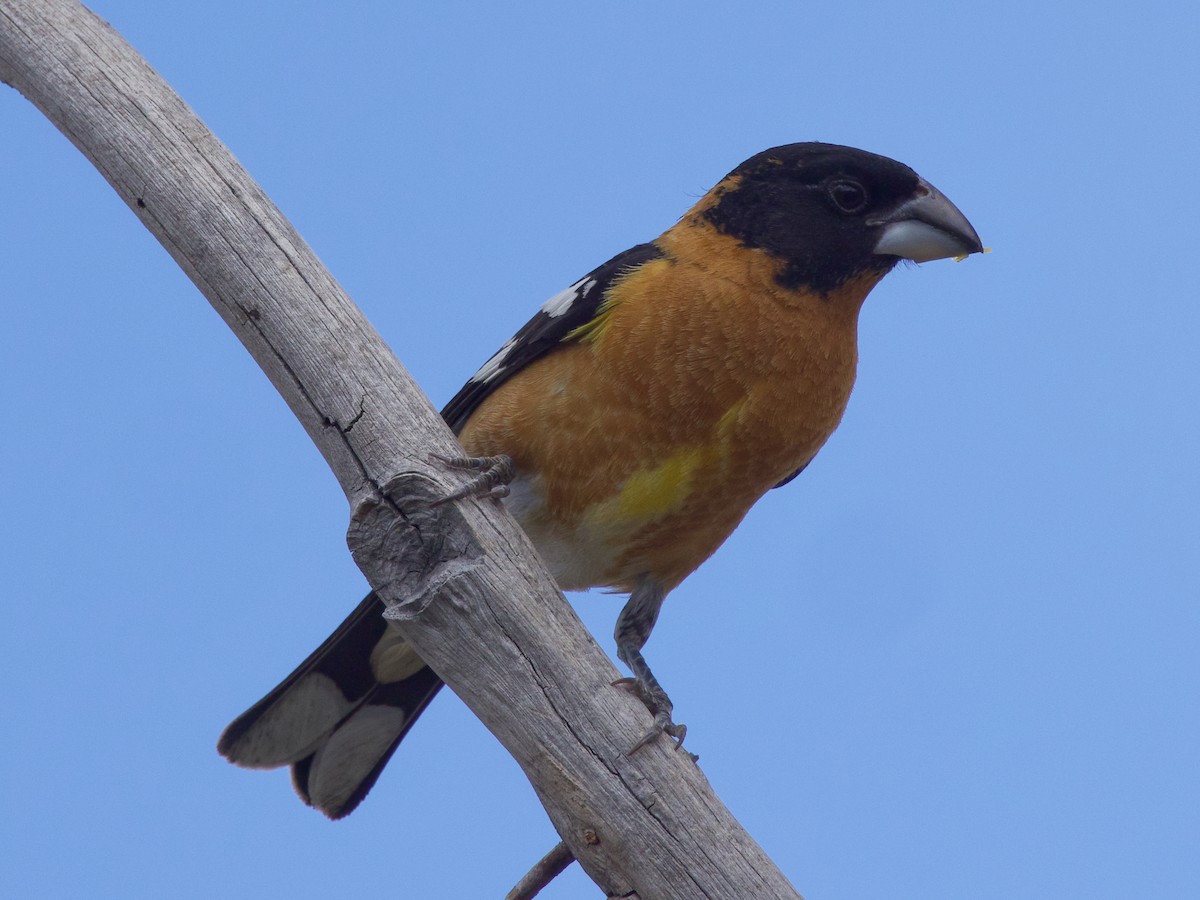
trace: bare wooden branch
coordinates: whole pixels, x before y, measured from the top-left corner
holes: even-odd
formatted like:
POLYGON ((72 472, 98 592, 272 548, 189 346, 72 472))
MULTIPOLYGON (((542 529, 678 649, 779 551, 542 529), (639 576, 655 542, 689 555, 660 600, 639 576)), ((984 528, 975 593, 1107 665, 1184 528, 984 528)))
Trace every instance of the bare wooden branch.
POLYGON ((330 464, 352 506, 350 544, 360 566, 413 645, 519 761, 571 852, 607 895, 652 898, 797 898, 794 890, 714 795, 699 769, 665 739, 631 756, 625 753, 649 726, 649 715, 637 700, 610 685, 618 674, 557 591, 522 533, 496 503, 457 503, 431 510, 427 501, 443 492, 445 475, 427 461, 431 452, 453 457, 461 452, 435 411, 335 280, 244 169, 149 66, 106 24, 73 0, 0 0, 0 78, 22 92, 91 160, 124 201, 180 264, 261 365, 330 464))
POLYGON ((560 842, 540 860, 514 887, 506 896, 504 900, 531 900, 556 877, 560 874, 574 861, 574 857, 565 843, 560 842))

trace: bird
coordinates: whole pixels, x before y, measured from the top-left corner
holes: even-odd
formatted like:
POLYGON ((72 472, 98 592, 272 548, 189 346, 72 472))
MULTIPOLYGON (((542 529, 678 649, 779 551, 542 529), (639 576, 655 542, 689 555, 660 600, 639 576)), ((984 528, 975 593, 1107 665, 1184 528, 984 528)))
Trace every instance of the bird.
MULTIPOLYGON (((884 156, 836 144, 803 141, 763 150, 734 168, 658 238, 623 251, 556 294, 468 380, 441 412, 466 453, 442 463, 472 476, 447 502, 494 496, 514 515, 563 591, 603 588, 630 595, 614 627, 617 654, 655 722, 631 753, 664 734, 682 744, 685 727, 673 721, 673 705, 641 654, 666 596, 718 549, 760 497, 799 476, 843 418, 856 376, 858 313, 872 288, 903 259, 918 263, 984 252, 978 233, 958 208, 910 167, 884 156)), ((250 769, 289 766, 299 798, 335 820, 350 814, 363 799, 443 682, 382 616, 384 605, 372 592, 297 669, 223 731, 217 749, 231 762, 250 769)))

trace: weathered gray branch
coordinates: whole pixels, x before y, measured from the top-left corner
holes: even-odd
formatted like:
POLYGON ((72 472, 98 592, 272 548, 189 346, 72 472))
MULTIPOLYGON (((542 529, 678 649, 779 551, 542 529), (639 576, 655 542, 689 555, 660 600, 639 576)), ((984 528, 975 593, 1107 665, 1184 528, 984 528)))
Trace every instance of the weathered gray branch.
POLYGON ((330 464, 352 506, 350 545, 367 578, 400 618, 405 635, 518 760, 570 850, 609 896, 653 898, 796 898, 795 891, 717 799, 697 767, 664 740, 631 756, 625 753, 648 728, 649 715, 636 699, 610 685, 618 674, 564 601, 518 527, 493 503, 463 503, 430 510, 424 501, 442 492, 443 474, 426 462, 430 452, 456 455, 452 437, 420 390, 315 255, 224 146, 118 34, 74 0, 0 0, 0 78, 23 93, 90 159, 132 210, 190 276, 266 372, 330 464))
POLYGON ((563 842, 559 842, 522 878, 506 896, 504 900, 529 900, 535 896, 575 860, 569 849, 563 842))

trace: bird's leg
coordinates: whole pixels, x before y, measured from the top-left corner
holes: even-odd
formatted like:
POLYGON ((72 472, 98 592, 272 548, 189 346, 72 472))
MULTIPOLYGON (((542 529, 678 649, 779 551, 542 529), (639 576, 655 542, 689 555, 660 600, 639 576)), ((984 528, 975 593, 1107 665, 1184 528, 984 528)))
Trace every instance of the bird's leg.
POLYGON ((430 459, 439 462, 450 469, 478 472, 465 485, 442 498, 433 502, 429 506, 434 507, 469 497, 477 499, 502 498, 509 494, 509 485, 515 474, 512 458, 506 455, 479 457, 445 457, 435 454, 430 454, 430 459))
POLYGON ((672 719, 673 704, 651 671, 641 652, 654 626, 666 594, 659 584, 644 577, 636 585, 618 619, 615 629, 618 656, 634 674, 634 679, 622 679, 615 684, 632 686, 654 717, 654 724, 647 734, 636 743, 630 752, 636 752, 664 733, 676 739, 676 749, 680 748, 686 734, 686 725, 674 723, 672 719))

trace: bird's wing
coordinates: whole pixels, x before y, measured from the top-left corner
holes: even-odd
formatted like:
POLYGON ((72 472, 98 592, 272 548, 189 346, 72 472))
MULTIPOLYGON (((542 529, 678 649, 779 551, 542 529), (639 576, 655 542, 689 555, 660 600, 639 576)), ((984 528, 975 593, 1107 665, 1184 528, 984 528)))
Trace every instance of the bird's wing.
POLYGON ((538 312, 475 373, 442 411, 443 417, 457 435, 470 416, 487 397, 514 374, 537 359, 580 336, 581 332, 600 312, 609 288, 624 274, 652 260, 663 257, 664 253, 653 242, 635 246, 614 257, 547 301, 538 312))

